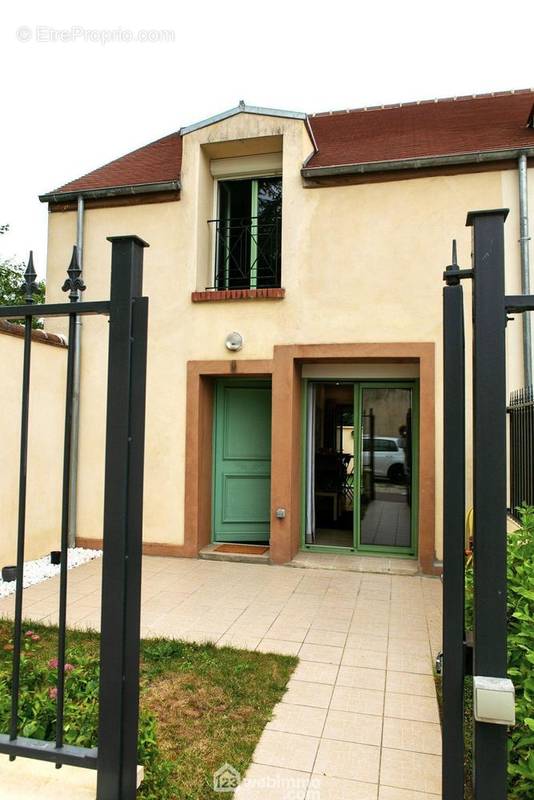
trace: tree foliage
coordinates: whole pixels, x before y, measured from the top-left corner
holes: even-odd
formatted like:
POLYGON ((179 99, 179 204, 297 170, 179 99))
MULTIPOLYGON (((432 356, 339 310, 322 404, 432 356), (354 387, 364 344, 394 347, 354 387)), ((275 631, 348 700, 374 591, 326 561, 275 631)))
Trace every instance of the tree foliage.
MULTIPOLYGON (((24 262, 18 263, 11 259, 5 259, 0 256, 0 305, 16 305, 25 303, 25 293, 23 288, 24 276, 24 272, 27 266, 24 262)), ((45 282, 42 280, 37 282, 37 292, 33 295, 35 303, 43 303, 45 298, 45 282)), ((0 235, 5 234, 9 229, 9 225, 0 225, 0 235)), ((42 324, 36 318, 34 321, 34 327, 42 327, 42 324)))

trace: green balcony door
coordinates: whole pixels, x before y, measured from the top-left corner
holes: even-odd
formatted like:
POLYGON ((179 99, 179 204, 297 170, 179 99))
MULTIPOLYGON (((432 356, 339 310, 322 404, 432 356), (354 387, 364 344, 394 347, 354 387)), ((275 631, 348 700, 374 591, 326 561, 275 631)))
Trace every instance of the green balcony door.
POLYGON ((217 542, 242 542, 269 543, 270 517, 271 429, 271 386, 269 382, 224 380, 217 382, 214 419, 214 460, 213 540, 217 542))

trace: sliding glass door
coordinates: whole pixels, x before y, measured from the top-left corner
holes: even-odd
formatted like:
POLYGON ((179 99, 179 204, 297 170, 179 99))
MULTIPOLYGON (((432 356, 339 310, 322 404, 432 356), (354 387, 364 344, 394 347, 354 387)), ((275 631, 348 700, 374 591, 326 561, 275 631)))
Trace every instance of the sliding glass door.
POLYGON ((325 548, 343 548, 354 549, 354 389, 353 383, 341 382, 309 382, 307 392, 308 403, 306 437, 305 543, 311 546, 325 548))
POLYGON ((375 552, 408 556, 416 554, 417 502, 417 387, 415 382, 308 381, 306 390, 305 465, 303 509, 304 513, 304 547, 343 550, 350 552, 375 552))
POLYGON ((414 554, 414 490, 417 479, 414 427, 414 387, 410 385, 360 384, 357 390, 359 411, 358 469, 359 477, 358 508, 355 521, 357 549, 361 551, 378 551, 401 554, 414 554))

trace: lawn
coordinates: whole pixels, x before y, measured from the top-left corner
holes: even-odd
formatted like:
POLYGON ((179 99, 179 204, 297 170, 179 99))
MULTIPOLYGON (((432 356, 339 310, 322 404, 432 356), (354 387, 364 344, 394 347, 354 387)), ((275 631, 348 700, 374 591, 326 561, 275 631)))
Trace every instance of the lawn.
MULTIPOLYGON (((145 768, 145 778, 138 796, 147 800, 204 800, 221 796, 212 790, 213 772, 228 762, 243 776, 250 762, 255 746, 276 704, 282 698, 287 683, 297 663, 297 658, 161 639, 142 641, 141 672, 141 716, 139 757, 145 768)), ((29 623, 24 627, 25 648, 22 658, 20 723, 22 735, 53 740, 55 729, 54 687, 57 669, 56 663, 57 629, 29 623)), ((96 632, 68 631, 65 725, 65 742, 95 747, 98 715, 98 658, 99 636, 96 632)), ((3 619, 0 623, 0 731, 7 731, 9 723, 9 684, 11 671, 12 623, 3 619)))

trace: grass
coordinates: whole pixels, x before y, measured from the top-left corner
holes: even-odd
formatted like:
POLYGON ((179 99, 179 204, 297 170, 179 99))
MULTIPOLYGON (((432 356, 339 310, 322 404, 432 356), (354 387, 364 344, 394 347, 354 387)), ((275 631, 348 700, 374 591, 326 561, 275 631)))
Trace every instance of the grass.
MULTIPOLYGON (((466 676, 464 690, 464 795, 463 800, 473 800, 472 766, 473 762, 473 685, 471 676, 466 676)), ((441 722, 443 725, 442 714, 443 699, 442 692, 442 680, 440 676, 435 675, 435 682, 441 722)))
POLYGON ((466 676, 464 690, 464 746, 465 750, 464 761, 465 789, 464 800, 472 800, 473 796, 473 729, 474 725, 473 708, 473 678, 470 676, 466 676))
MULTIPOLYGON (((268 654, 162 639, 142 640, 141 659, 141 708, 155 717, 158 754, 152 776, 149 765, 139 796, 151 800, 205 800, 221 796, 212 790, 212 774, 225 763, 230 763, 243 776, 249 764, 256 744, 277 703, 282 698, 287 683, 298 661, 295 657, 268 654)), ((57 628, 31 624, 30 628, 40 636, 40 641, 32 649, 32 659, 44 664, 56 656, 57 628)), ((68 632, 68 651, 82 652, 90 659, 98 656, 99 633, 73 630, 68 632)), ((8 645, 12 632, 12 623, 3 619, 0 623, 0 671, 9 672, 12 655, 8 645)))

